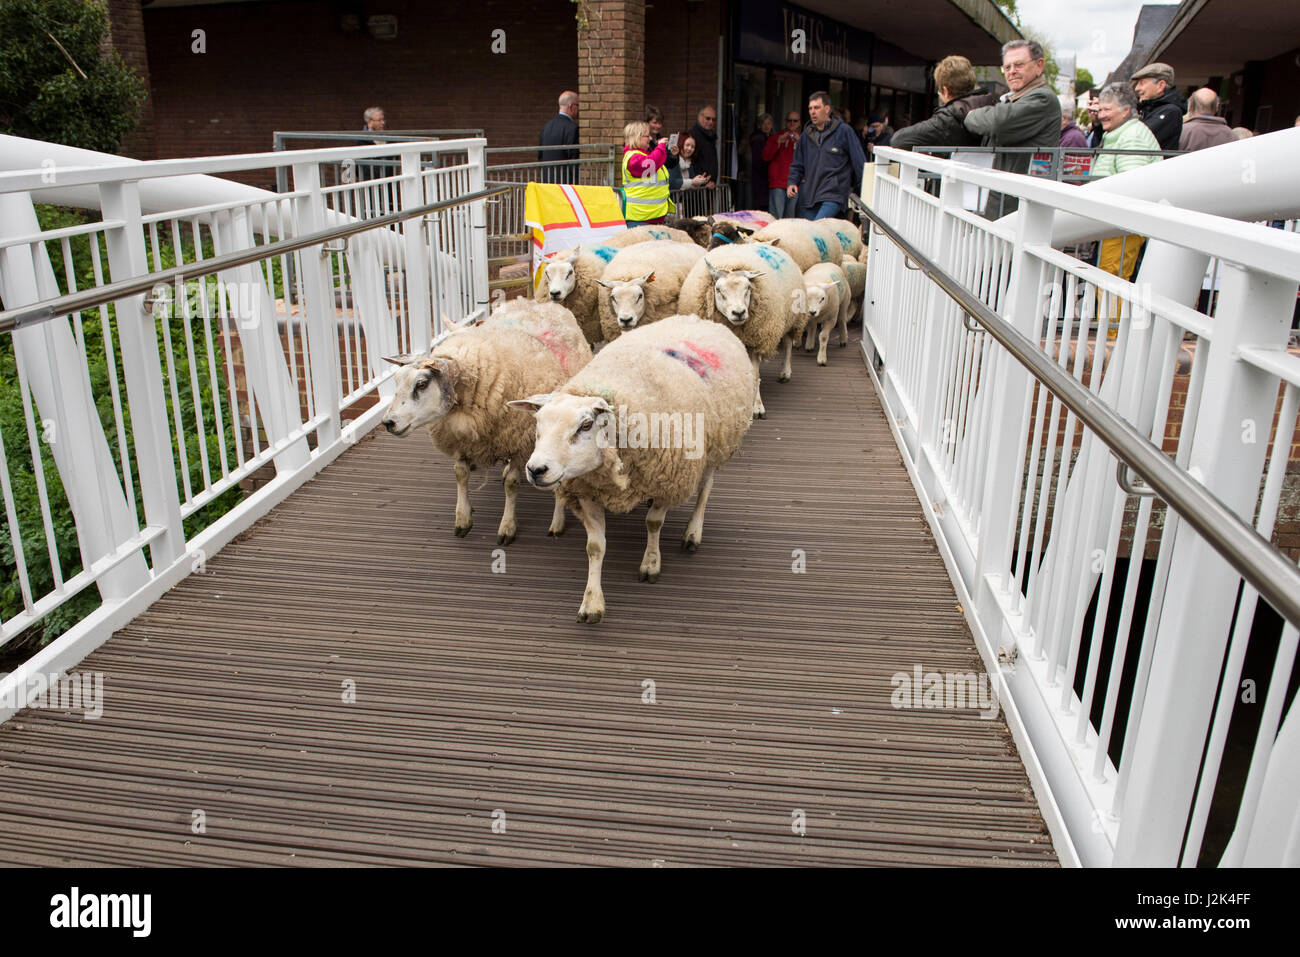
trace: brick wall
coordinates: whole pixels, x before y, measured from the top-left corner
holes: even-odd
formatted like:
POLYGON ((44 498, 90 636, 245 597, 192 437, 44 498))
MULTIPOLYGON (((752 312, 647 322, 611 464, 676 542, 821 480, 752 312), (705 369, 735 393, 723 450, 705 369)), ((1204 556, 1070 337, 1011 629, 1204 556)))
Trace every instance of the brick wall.
POLYGON ((576 25, 580 107, 581 137, 584 142, 623 142, 623 126, 633 118, 639 119, 644 107, 645 28, 646 6, 643 0, 580 0, 574 5, 579 19, 576 25))
MULTIPOLYGON (((142 13, 139 0, 109 0, 108 4, 112 45, 126 63, 142 77, 148 87, 150 78, 142 13)), ((154 98, 151 93, 143 103, 141 115, 135 131, 126 137, 120 147, 121 155, 144 159, 153 158, 155 154, 154 98)))
MULTIPOLYGON (((567 0, 545 0, 527 5, 497 0, 455 5, 395 1, 370 11, 398 16, 398 38, 384 42, 366 33, 344 34, 331 3, 289 2, 147 9, 143 13, 156 127, 156 156, 163 158, 271 150, 274 130, 361 130, 361 113, 370 104, 384 107, 389 129, 482 127, 493 146, 536 144, 541 127, 556 111, 559 92, 578 85, 575 6, 567 0), (205 30, 206 54, 192 53, 192 30, 205 30), (504 30, 506 53, 492 53, 493 30, 504 30)), ((243 176, 244 181, 271 187, 270 176, 243 176)))

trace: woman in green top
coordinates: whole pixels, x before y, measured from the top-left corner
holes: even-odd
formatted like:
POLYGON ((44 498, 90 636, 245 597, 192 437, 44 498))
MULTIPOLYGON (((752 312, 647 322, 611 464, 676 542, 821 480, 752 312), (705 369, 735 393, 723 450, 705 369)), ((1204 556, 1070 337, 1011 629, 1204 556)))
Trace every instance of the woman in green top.
MULTIPOLYGON (((1090 176, 1102 177, 1139 168, 1160 160, 1160 146, 1153 133, 1139 117, 1137 96, 1133 88, 1121 83, 1111 83, 1099 93, 1098 118, 1104 131, 1100 153, 1093 162, 1090 176), (1144 153, 1115 153, 1107 150, 1149 151, 1144 153)), ((1134 234, 1118 238, 1107 239, 1102 242, 1098 263, 1101 269, 1127 280, 1132 278, 1145 237, 1134 234)))

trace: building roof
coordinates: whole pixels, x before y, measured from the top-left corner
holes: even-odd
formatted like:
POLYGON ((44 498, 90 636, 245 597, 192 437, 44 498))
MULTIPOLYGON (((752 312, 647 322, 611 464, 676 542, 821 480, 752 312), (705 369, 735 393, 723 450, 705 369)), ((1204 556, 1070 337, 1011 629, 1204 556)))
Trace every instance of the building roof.
POLYGON ((1247 62, 1268 60, 1294 49, 1300 36, 1300 3, 1289 0, 1185 0, 1176 8, 1176 13, 1152 47, 1152 58, 1169 63, 1175 69, 1178 85, 1203 84, 1212 77, 1229 75, 1242 69, 1247 62))
MULTIPOLYGON (((1134 72, 1157 58, 1154 53, 1158 41, 1180 8, 1177 4, 1146 4, 1141 7, 1134 30, 1134 39, 1130 51, 1124 59, 1107 77, 1104 85, 1113 82, 1128 82, 1134 72)), ((1174 63, 1176 81, 1180 86, 1184 83, 1180 68, 1174 63)))
POLYGON ((881 39, 913 55, 926 60, 938 60, 955 53, 962 53, 975 63, 1001 63, 1001 44, 1023 36, 993 0, 834 0, 798 0, 799 4, 807 9, 850 26, 873 33, 881 39))

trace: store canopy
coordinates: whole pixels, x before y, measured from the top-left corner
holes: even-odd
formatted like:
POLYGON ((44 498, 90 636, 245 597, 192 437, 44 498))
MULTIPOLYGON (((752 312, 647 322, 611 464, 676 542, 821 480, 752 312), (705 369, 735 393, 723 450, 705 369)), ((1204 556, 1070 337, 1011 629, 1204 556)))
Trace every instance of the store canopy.
POLYGON ((1289 0, 1184 0, 1172 21, 1154 46, 1151 60, 1168 63, 1174 68, 1178 85, 1203 84, 1211 77, 1227 76, 1242 69, 1247 62, 1269 60, 1296 47, 1300 37, 1300 3, 1289 0))
POLYGON ((999 64, 1002 43, 1022 37, 1020 33, 993 0, 821 0, 801 0, 800 5, 814 12, 861 30, 871 32, 881 39, 922 59, 936 61, 953 54, 964 55, 975 64, 999 64))

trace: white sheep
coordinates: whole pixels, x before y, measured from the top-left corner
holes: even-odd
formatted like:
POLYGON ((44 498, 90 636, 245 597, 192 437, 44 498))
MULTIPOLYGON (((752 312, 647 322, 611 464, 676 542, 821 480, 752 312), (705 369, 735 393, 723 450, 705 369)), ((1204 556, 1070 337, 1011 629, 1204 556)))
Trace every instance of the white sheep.
POLYGON ((602 339, 610 343, 625 331, 678 313, 677 303, 682 284, 693 265, 704 255, 704 249, 694 243, 687 244, 671 241, 660 240, 638 244, 619 251, 607 266, 598 282, 605 290, 598 299, 602 339))
POLYGON ((563 305, 573 314, 589 343, 593 345, 601 341, 599 310, 597 304, 600 292, 596 282, 618 251, 607 245, 578 246, 556 253, 547 259, 538 285, 535 291, 535 300, 541 302, 549 301, 563 305))
POLYGON ((636 244, 654 241, 668 241, 694 244, 695 240, 688 232, 664 225, 650 224, 631 228, 602 239, 602 244, 618 249, 624 249, 636 244))
POLYGON ((850 320, 859 313, 864 296, 867 271, 867 267, 861 262, 846 256, 841 265, 850 288, 851 306, 848 316, 850 320))
POLYGON ((750 425, 754 376, 744 348, 736 337, 716 324, 691 316, 674 316, 626 333, 605 347, 579 374, 553 394, 535 395, 510 405, 536 412, 538 440, 526 466, 528 480, 540 489, 556 488, 587 529, 588 578, 577 621, 598 623, 606 612, 600 573, 606 549, 605 512, 626 513, 648 499, 647 540, 638 579, 654 583, 661 572, 659 538, 666 510, 697 496, 681 547, 693 553, 701 542, 704 516, 716 469, 734 455, 750 425))
POLYGON ((828 218, 814 221, 819 227, 825 230, 839 242, 844 255, 857 259, 863 248, 860 228, 850 221, 841 219, 828 218))
MULTIPOLYGON (((505 405, 509 398, 557 388, 590 362, 592 351, 572 314, 561 305, 515 299, 474 327, 453 327, 426 355, 387 358, 400 366, 395 375, 395 394, 382 422, 392 435, 403 436, 425 425, 434 444, 454 461, 457 489, 454 532, 460 538, 468 534, 473 524, 468 495, 468 480, 471 470, 504 462, 505 509, 498 530, 498 544, 510 544, 517 534, 515 508, 521 468, 532 452, 534 431, 528 418, 505 405)), ((557 497, 548 535, 560 535, 564 529, 564 508, 557 497)))
POLYGON ((793 339, 802 334, 807 320, 803 275, 794 259, 780 247, 758 243, 729 245, 710 250, 692 269, 684 283, 678 301, 679 310, 727 325, 746 346, 752 359, 755 383, 753 412, 756 417, 766 417, 760 390, 759 363, 775 354, 779 346, 785 346, 784 362, 778 381, 785 382, 791 378, 791 347, 793 339))
POLYGON ((831 262, 838 265, 842 261, 843 249, 829 227, 818 226, 814 221, 795 219, 781 219, 773 222, 754 233, 752 238, 755 243, 772 242, 792 257, 802 272, 821 262, 831 262))
POLYGON ((848 341, 847 324, 851 302, 850 287, 841 266, 830 263, 820 263, 807 270, 804 275, 808 316, 807 331, 804 346, 810 352, 815 336, 818 343, 817 365, 824 367, 827 363, 827 345, 832 328, 838 323, 840 334, 840 347, 846 346, 848 341))

